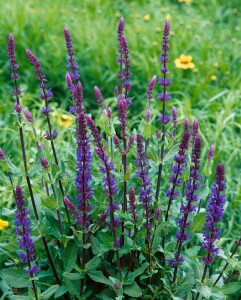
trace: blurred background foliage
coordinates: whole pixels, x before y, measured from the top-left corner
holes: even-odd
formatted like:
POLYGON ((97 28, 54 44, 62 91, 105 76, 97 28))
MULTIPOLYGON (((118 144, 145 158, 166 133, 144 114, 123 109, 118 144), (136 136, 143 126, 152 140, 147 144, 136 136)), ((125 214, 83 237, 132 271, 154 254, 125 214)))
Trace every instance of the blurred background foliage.
MULTIPOLYGON (((134 98, 130 113, 131 119, 134 123, 138 117, 138 113, 143 114, 146 103, 145 93, 148 81, 155 74, 159 77, 161 65, 159 61, 163 26, 166 19, 170 19, 171 27, 170 76, 174 82, 170 88, 173 98, 168 104, 169 113, 172 105, 177 105, 180 118, 188 117, 192 122, 195 116, 199 119, 201 134, 206 152, 212 143, 216 146, 215 163, 223 162, 227 168, 228 200, 225 217, 226 237, 231 240, 238 237, 241 225, 240 211, 241 197, 241 140, 240 136, 241 112, 240 90, 241 42, 241 28, 240 21, 241 13, 240 0, 194 0, 190 1, 172 0, 165 1, 157 0, 80 0, 67 1, 13 0, 6 1, 0 0, 1 9, 0 14, 1 33, 0 38, 0 111, 1 115, 0 124, 1 139, 0 146, 9 154, 14 154, 19 148, 14 146, 19 142, 17 132, 13 126, 13 118, 11 114, 13 102, 10 92, 12 88, 7 58, 7 36, 11 31, 14 35, 16 44, 17 60, 20 65, 20 88, 24 90, 22 101, 23 105, 28 107, 36 117, 42 104, 37 97, 38 85, 25 53, 26 47, 34 52, 41 62, 55 96, 52 101, 56 117, 61 116, 70 105, 68 93, 65 86, 66 62, 66 54, 63 30, 65 26, 70 30, 81 74, 81 80, 83 84, 87 111, 96 114, 97 106, 93 89, 95 85, 99 86, 105 98, 113 97, 113 91, 118 82, 119 67, 115 59, 118 54, 117 27, 120 16, 125 17, 125 31, 131 54, 132 87, 130 95, 134 98), (193 69, 186 70, 176 67, 174 62, 181 54, 190 55, 195 66, 193 69)), ((61 135, 66 140, 57 139, 60 146, 66 146, 68 137, 61 135)), ((160 102, 153 100, 156 109, 160 109, 160 102)), ((56 123, 59 129, 65 125, 57 120, 56 123)), ((154 94, 162 90, 157 85, 154 94)), ((64 151, 67 147, 59 147, 60 151, 64 151)), ((38 127, 41 123, 41 119, 36 122, 38 127)), ((112 100, 112 107, 115 108, 115 104, 112 100)))

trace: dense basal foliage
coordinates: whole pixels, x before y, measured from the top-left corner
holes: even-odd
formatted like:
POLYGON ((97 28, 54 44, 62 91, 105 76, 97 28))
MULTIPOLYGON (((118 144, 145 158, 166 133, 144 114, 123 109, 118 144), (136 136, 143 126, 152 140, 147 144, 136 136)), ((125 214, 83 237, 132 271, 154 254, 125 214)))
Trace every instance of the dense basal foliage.
POLYGON ((16 219, 16 242, 12 245, 1 245, 5 260, 5 267, 0 271, 2 293, 9 299, 161 299, 223 299, 239 290, 240 286, 235 271, 241 269, 236 253, 241 241, 239 236, 231 252, 225 254, 218 242, 221 235, 220 223, 224 214, 225 197, 225 166, 221 163, 214 167, 216 176, 211 188, 209 182, 213 167, 214 147, 211 146, 206 159, 202 159, 202 140, 199 133, 198 120, 194 119, 191 130, 189 120, 178 121, 178 113, 175 107, 170 108, 171 95, 167 90, 172 83, 167 66, 169 59, 169 41, 170 23, 166 21, 162 37, 161 76, 154 75, 147 83, 146 110, 140 118, 139 126, 131 127, 129 121, 133 113, 132 102, 139 101, 131 96, 133 90, 130 52, 124 30, 124 20, 122 17, 117 27, 119 52, 117 59, 119 66, 118 84, 113 92, 112 102, 107 104, 99 88, 95 85, 94 90, 101 112, 96 116, 91 116, 85 109, 84 90, 69 31, 65 27, 64 32, 68 57, 66 82, 71 104, 69 111, 72 116, 74 128, 67 131, 73 141, 68 158, 60 157, 56 141, 59 137, 57 130, 52 127, 51 97, 54 97, 44 72, 43 65, 29 49, 25 50, 40 86, 39 101, 43 101, 42 116, 45 120, 46 127, 41 137, 35 121, 28 109, 22 107, 23 93, 18 87, 21 72, 16 58, 14 36, 10 34, 8 40, 8 58, 14 88, 11 92, 15 100, 13 105, 16 129, 19 133, 20 145, 19 155, 22 155, 22 164, 18 167, 13 164, 14 156, 10 160, 11 148, 5 154, 0 147, 1 174, 16 203, 16 207, 8 211, 9 218, 16 219), (159 92, 157 98, 163 105, 158 117, 153 106, 155 89, 159 92), (29 166, 28 147, 33 147, 35 154, 34 163, 29 166))

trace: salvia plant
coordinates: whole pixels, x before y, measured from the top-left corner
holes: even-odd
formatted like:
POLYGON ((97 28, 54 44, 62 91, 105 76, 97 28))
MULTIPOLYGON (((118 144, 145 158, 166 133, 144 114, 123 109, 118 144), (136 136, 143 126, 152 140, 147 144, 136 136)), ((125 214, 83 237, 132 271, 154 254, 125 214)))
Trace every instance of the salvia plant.
POLYGON ((172 96, 168 90, 172 83, 169 73, 169 44, 170 22, 166 21, 162 37, 161 72, 147 80, 145 110, 137 127, 131 123, 132 102, 142 100, 132 97, 132 68, 127 38, 124 33, 124 19, 120 18, 117 30, 118 55, 117 60, 119 70, 114 91, 105 99, 99 87, 93 87, 99 110, 94 117, 85 110, 84 88, 80 80, 80 73, 70 33, 66 27, 64 33, 67 51, 67 69, 65 77, 70 105, 69 112, 73 119, 73 129, 66 132, 71 142, 68 146, 71 159, 65 157, 52 117, 51 100, 54 96, 44 71, 44 64, 27 48, 26 54, 39 86, 38 96, 43 105, 41 110, 43 135, 39 135, 39 130, 31 112, 23 107, 24 99, 23 91, 19 88, 21 69, 15 53, 15 41, 12 33, 8 38, 8 53, 10 76, 12 81, 13 113, 20 144, 21 163, 19 167, 13 163, 18 158, 10 157, 12 149, 0 150, 0 158, 2 167, 1 176, 12 194, 15 209, 7 211, 16 221, 16 239, 11 248, 5 249, 6 245, 0 246, 9 252, 9 259, 0 273, 2 290, 7 299, 141 299, 222 299, 239 289, 239 283, 233 281, 235 269, 238 265, 237 250, 241 243, 240 236, 230 248, 230 252, 220 249, 221 226, 226 198, 225 167, 221 162, 213 166, 214 146, 205 154, 197 120, 180 119, 176 108, 169 105, 172 96), (34 164, 29 165, 29 147, 35 154, 34 164), (156 115, 159 106, 160 114, 156 115))

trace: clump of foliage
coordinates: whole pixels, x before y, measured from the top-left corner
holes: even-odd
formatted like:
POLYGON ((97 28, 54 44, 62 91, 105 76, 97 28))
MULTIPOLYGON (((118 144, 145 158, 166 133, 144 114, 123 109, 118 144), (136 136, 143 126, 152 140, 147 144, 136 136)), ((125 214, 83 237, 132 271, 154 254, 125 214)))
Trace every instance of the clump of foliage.
POLYGON ((203 298, 222 299, 240 289, 239 282, 231 282, 234 273, 228 273, 241 267, 237 264, 236 252, 241 243, 239 238, 228 258, 216 243, 221 236, 220 223, 224 214, 225 194, 225 166, 220 163, 215 166, 215 180, 210 189, 209 179, 213 167, 214 147, 211 146, 206 159, 201 160, 202 146, 198 122, 194 120, 191 130, 189 119, 184 119, 184 130, 180 129, 176 107, 168 114, 168 102, 172 99, 168 89, 172 82, 169 76, 168 62, 170 22, 166 21, 162 38, 161 77, 153 76, 147 84, 147 101, 146 110, 137 126, 130 126, 129 119, 133 100, 131 96, 132 84, 131 62, 127 39, 124 34, 124 19, 120 18, 118 27, 119 54, 117 58, 120 67, 119 84, 114 91, 113 101, 107 103, 98 87, 93 87, 101 112, 95 119, 85 111, 84 94, 70 34, 66 27, 64 32, 68 57, 66 83, 72 105, 69 110, 75 121, 75 129, 68 131, 73 141, 68 158, 60 157, 56 143, 58 132, 52 127, 50 101, 53 96, 40 62, 30 50, 26 50, 27 57, 32 65, 40 88, 39 97, 44 103, 41 113, 46 122, 47 131, 40 138, 32 113, 22 107, 20 99, 23 92, 18 88, 19 66, 16 61, 14 36, 10 34, 8 40, 8 55, 14 88, 11 94, 15 97, 14 114, 20 137, 22 164, 17 168, 1 148, 2 175, 7 186, 12 189, 17 208, 9 211, 9 215, 14 213, 18 245, 6 249, 11 259, 0 273, 2 291, 12 299, 51 299, 55 298, 74 299, 199 299, 203 298), (163 104, 161 114, 157 117, 153 102, 153 93, 157 82, 159 86, 158 100, 163 104), (35 141, 35 161, 29 167, 26 148, 32 146, 35 141), (32 130, 32 141, 26 133, 32 130))

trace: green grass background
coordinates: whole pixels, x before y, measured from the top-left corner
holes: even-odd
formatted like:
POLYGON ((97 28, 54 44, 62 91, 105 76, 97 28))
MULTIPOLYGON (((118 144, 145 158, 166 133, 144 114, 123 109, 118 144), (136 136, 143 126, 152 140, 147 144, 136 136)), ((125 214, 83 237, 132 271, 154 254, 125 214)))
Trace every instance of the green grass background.
MULTIPOLYGON (((227 173, 226 179, 228 186, 228 201, 226 205, 224 228, 225 238, 221 242, 230 242, 239 237, 241 226, 240 208, 241 200, 241 140, 240 136, 241 112, 240 80, 241 52, 241 27, 240 23, 241 11, 240 0, 208 0, 193 0, 191 4, 180 3, 176 0, 163 1, 159 0, 137 0, 133 1, 119 0, 44 1, 14 0, 6 1, 0 0, 1 9, 0 14, 0 114, 0 145, 6 152, 11 148, 13 154, 18 135, 12 125, 13 119, 11 114, 13 101, 9 93, 12 85, 7 58, 7 36, 11 31, 14 35, 16 44, 17 60, 19 64, 20 86, 24 91, 23 104, 32 109, 38 108, 43 104, 37 97, 38 85, 35 80, 32 69, 25 55, 25 49, 28 48, 36 54, 44 67, 49 83, 54 93, 53 105, 65 109, 69 106, 68 95, 65 87, 66 55, 63 29, 66 25, 71 33, 81 74, 87 110, 93 113, 97 108, 93 90, 94 85, 98 85, 106 98, 112 97, 114 88, 118 84, 117 43, 116 30, 120 15, 125 17, 125 31, 131 53, 132 89, 133 105, 131 109, 131 117, 135 120, 137 110, 140 114, 146 103, 145 92, 148 80, 155 74, 159 76, 161 67, 160 60, 162 31, 166 16, 170 17, 171 26, 170 76, 173 80, 171 88, 173 99, 168 105, 168 111, 174 103, 178 108, 180 118, 187 117, 192 121, 195 116, 199 119, 201 134, 206 151, 212 143, 216 146, 215 163, 222 162, 226 165, 227 173), (174 62, 182 53, 193 57, 195 70, 176 69, 174 62), (213 75, 217 76, 216 82, 209 79, 213 75), (143 19, 147 14, 151 17, 147 22, 143 19)), ((157 85, 156 94, 161 90, 157 85)))

